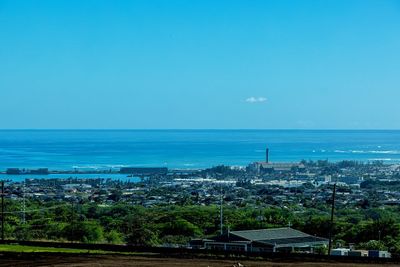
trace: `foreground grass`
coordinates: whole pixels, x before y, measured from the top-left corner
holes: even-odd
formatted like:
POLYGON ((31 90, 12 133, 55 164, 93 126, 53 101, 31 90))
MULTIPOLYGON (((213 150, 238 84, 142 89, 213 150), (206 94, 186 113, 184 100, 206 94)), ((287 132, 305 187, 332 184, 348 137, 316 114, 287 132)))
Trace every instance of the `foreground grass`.
POLYGON ((47 247, 29 246, 13 244, 1 244, 0 247, 0 252, 19 252, 24 253, 22 252, 29 253, 36 252, 57 253, 73 253, 77 254, 81 253, 106 254, 113 254, 117 252, 97 250, 76 249, 70 248, 63 248, 47 247))

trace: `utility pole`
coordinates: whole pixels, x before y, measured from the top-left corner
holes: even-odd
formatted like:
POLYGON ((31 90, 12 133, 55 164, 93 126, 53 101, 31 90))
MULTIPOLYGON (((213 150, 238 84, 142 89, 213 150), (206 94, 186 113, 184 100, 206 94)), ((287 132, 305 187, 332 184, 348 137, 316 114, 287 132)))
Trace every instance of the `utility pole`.
POLYGON ((223 202, 222 188, 222 184, 221 186, 220 191, 220 232, 222 236, 223 232, 223 206, 222 208, 223 202))
POLYGON ((23 187, 23 204, 22 219, 22 223, 25 224, 26 222, 26 207, 25 192, 25 181, 26 181, 24 178, 23 187))
POLYGON ((333 187, 332 198, 331 215, 330 223, 329 238, 328 252, 328 256, 330 256, 332 247, 332 236, 333 232, 334 214, 335 200, 336 186, 336 182, 333 187))
POLYGON ((4 213, 4 181, 1 181, 1 213, 2 217, 1 222, 1 237, 3 243, 4 241, 4 220, 5 222, 4 213))
POLYGON ((74 203, 72 199, 71 206, 71 242, 75 241, 74 240, 74 222, 75 218, 73 217, 75 217, 74 212, 74 203))

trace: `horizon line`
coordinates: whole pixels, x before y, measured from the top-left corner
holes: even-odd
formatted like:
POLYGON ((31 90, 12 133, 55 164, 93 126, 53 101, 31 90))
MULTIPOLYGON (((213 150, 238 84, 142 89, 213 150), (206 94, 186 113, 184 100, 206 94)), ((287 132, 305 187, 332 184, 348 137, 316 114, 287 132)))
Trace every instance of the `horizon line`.
POLYGON ((0 128, 0 131, 400 131, 400 128, 395 129, 387 128, 325 128, 327 129, 321 128, 0 128))

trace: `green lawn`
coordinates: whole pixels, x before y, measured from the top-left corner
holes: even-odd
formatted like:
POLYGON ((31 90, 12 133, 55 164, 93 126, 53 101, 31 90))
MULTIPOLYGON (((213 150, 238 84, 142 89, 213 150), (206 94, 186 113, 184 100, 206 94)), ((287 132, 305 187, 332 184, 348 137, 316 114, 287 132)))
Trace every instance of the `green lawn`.
POLYGON ((28 246, 13 244, 1 244, 0 247, 0 252, 28 252, 26 253, 33 252, 45 252, 72 253, 89 253, 104 254, 108 254, 117 253, 115 252, 96 250, 91 250, 79 249, 65 248, 43 247, 32 246, 28 246))

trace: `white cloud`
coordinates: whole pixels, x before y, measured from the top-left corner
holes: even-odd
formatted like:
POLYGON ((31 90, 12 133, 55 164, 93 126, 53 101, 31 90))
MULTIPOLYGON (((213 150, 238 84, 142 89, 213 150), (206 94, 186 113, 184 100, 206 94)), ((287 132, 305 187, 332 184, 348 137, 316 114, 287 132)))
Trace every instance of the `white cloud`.
POLYGON ((257 103, 266 102, 267 100, 267 98, 263 97, 256 97, 252 96, 252 97, 247 98, 245 101, 249 103, 257 103))

